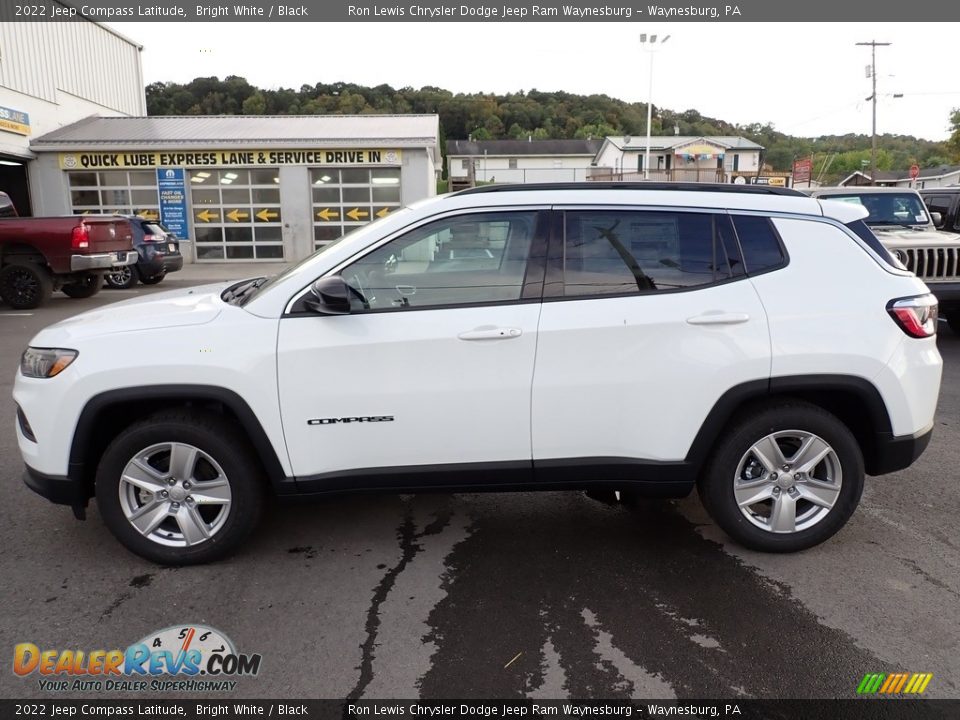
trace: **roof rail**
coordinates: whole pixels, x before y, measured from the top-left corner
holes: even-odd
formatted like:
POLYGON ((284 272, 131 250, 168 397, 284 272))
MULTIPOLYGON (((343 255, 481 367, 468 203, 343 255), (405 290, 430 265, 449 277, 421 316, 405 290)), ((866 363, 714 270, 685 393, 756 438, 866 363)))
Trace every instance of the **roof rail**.
POLYGON ((522 184, 516 183, 504 183, 485 185, 451 193, 458 196, 483 193, 500 192, 558 190, 636 190, 714 192, 760 194, 805 197, 804 193, 793 189, 767 186, 713 183, 665 182, 587 182, 539 183, 522 184))

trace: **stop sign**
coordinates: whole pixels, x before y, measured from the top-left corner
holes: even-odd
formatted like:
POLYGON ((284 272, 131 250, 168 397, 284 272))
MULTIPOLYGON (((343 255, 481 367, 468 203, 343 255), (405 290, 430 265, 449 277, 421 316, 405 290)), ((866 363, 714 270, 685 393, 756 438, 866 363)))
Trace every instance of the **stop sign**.
POLYGON ((913 164, 910 169, 909 173, 911 179, 915 179, 919 176, 920 170, 919 166, 917 164, 913 164))

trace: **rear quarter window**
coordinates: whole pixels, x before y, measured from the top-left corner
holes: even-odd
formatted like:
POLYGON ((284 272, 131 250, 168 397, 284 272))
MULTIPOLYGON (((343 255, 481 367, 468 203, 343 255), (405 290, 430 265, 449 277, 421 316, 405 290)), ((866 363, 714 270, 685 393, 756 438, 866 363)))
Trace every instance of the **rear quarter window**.
POLYGON ((785 264, 786 256, 781 241, 769 218, 759 216, 737 215, 731 215, 741 248, 746 272, 753 275, 778 268, 785 264))

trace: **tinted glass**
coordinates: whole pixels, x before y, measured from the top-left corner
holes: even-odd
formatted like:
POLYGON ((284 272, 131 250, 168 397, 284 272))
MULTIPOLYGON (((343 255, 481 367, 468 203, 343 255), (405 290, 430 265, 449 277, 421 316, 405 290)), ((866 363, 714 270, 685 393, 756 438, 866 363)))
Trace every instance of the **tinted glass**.
POLYGON ((575 211, 566 213, 564 272, 565 296, 576 296, 633 293, 679 289, 715 283, 735 276, 739 258, 728 253, 715 224, 725 222, 724 217, 708 214, 642 211, 575 211))
POLYGON ((951 205, 952 197, 945 195, 923 195, 923 200, 931 213, 936 212, 941 214, 940 223, 936 226, 942 229, 951 205))
POLYGON ((777 235, 768 218, 756 216, 734 215, 732 218, 741 247, 747 272, 753 274, 765 271, 783 264, 785 257, 777 235))
POLYGON ((410 309, 464 304, 509 302, 520 299, 530 246, 533 236, 536 215, 532 212, 507 212, 446 218, 419 228, 375 250, 343 270, 341 275, 355 292, 353 300, 355 310, 410 309))
POLYGON ((867 209, 869 214, 865 221, 868 225, 898 225, 927 224, 929 220, 925 206, 918 196, 912 193, 865 193, 855 193, 840 195, 829 195, 821 196, 820 200, 848 202, 861 205, 867 209))

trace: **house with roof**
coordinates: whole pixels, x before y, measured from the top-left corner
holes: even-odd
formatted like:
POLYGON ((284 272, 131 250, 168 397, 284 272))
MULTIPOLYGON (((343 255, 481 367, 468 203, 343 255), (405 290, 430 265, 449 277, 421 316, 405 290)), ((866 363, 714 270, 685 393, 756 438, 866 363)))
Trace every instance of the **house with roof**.
MULTIPOLYGON (((651 180, 698 182, 735 182, 738 177, 743 177, 745 183, 749 176, 758 174, 761 169, 761 157, 764 147, 741 136, 651 136, 649 168, 646 176, 651 180)), ((595 158, 594 179, 636 179, 644 177, 644 165, 647 148, 646 136, 627 136, 606 136, 595 158)))
POLYGON ((589 171, 602 144, 601 139, 535 140, 529 138, 525 140, 491 140, 487 141, 459 140, 447 140, 447 175, 451 190, 472 186, 479 182, 501 182, 522 183, 587 181, 589 171))
MULTIPOLYGON (((855 171, 839 182, 837 186, 844 187, 872 186, 889 187, 898 185, 900 179, 907 175, 902 171, 894 171, 878 170, 872 175, 869 170, 862 171, 855 171)), ((910 178, 906 176, 908 186, 910 178)))
POLYGON ((896 181, 896 186, 901 186, 921 188, 934 188, 960 184, 960 165, 943 165, 933 168, 929 168, 921 169, 918 177, 914 185, 909 177, 902 177, 903 173, 899 174, 902 176, 896 181))

